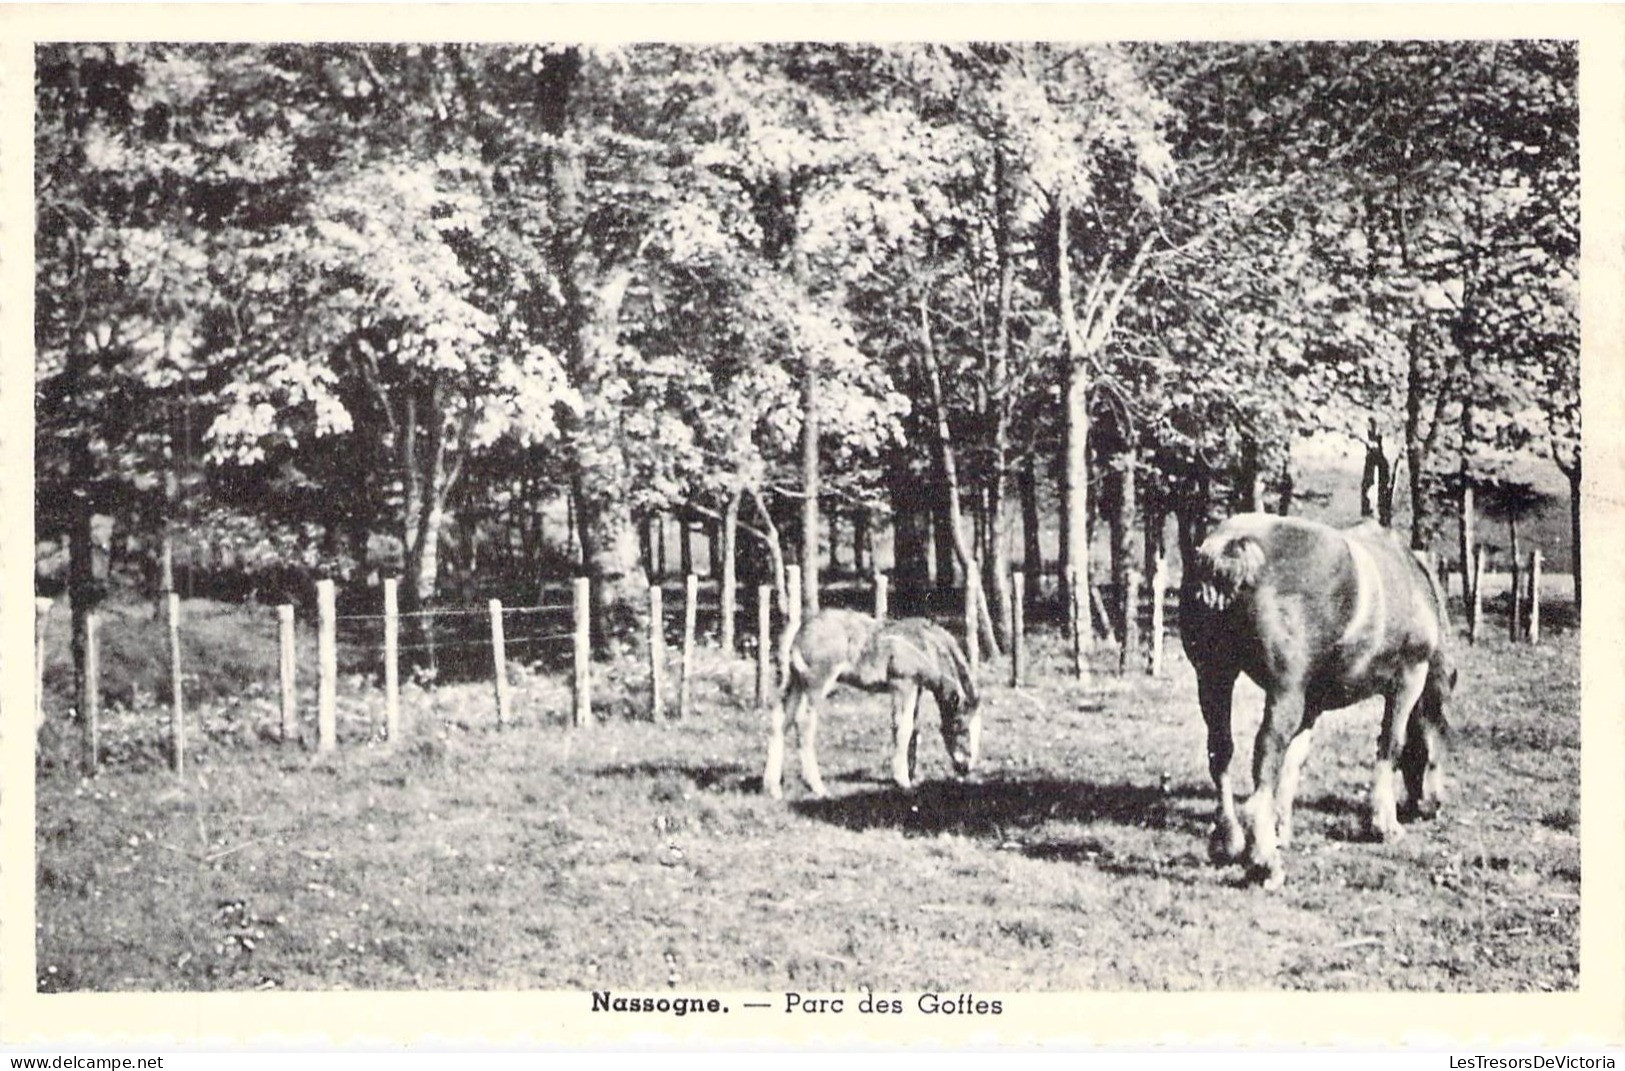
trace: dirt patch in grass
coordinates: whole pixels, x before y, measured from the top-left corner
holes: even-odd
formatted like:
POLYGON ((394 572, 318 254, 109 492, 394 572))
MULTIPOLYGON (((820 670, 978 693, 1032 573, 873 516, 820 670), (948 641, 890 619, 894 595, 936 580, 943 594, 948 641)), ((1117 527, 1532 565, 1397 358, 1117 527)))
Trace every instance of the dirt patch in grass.
MULTIPOLYGON (((1059 643, 1036 638, 1032 687, 1013 692, 987 671, 985 763, 969 782, 953 781, 930 714, 920 744, 923 786, 904 794, 887 783, 889 729, 885 701, 838 692, 820 737, 829 800, 798 796, 776 804, 758 791, 766 717, 749 707, 751 666, 710 657, 697 684, 695 717, 658 724, 618 719, 578 732, 563 728, 568 691, 552 679, 521 680, 514 726, 496 731, 488 685, 411 693, 407 735, 393 746, 376 739, 377 699, 366 680, 352 684, 339 753, 325 758, 262 739, 270 708, 204 706, 191 772, 179 781, 139 748, 115 746, 152 728, 111 718, 114 761, 92 781, 62 763, 41 762, 37 809, 38 981, 43 990, 554 988, 1121 990, 1275 989, 1496 991, 1573 988, 1577 983, 1580 869, 1578 642, 1569 634, 1532 648, 1496 641, 1460 651, 1462 679, 1445 812, 1394 845, 1369 844, 1361 831, 1379 710, 1371 704, 1327 717, 1305 770, 1286 888, 1268 895, 1204 858, 1212 801, 1191 671, 1176 654, 1163 680, 1101 678, 1091 687, 1065 677, 1059 643)), ((1245 683, 1237 700, 1243 782, 1259 695, 1245 683)))

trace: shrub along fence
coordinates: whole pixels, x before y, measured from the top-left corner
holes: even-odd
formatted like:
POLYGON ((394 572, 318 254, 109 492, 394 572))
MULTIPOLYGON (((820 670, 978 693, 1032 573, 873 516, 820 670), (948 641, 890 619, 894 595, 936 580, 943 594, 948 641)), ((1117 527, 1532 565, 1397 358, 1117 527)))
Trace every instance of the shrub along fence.
MULTIPOLYGON (((401 666, 403 653, 424 683, 434 684, 444 666, 459 680, 489 679, 497 729, 511 725, 512 693, 509 663, 569 665, 569 727, 583 730, 594 723, 589 579, 580 576, 571 583, 568 599, 512 608, 493 598, 485 605, 400 612, 396 580, 382 581, 382 612, 338 614, 335 582, 317 581, 315 747, 322 754, 337 747, 337 705, 340 653, 347 668, 362 668, 383 684, 382 737, 389 742, 401 738, 401 666)), ((1130 570, 1121 588, 1119 605, 1134 611, 1113 616, 1098 588, 1091 588, 1087 609, 1070 600, 1066 610, 1074 674, 1086 679, 1095 635, 1117 649, 1117 672, 1162 675, 1168 588, 1166 563, 1160 558, 1142 599, 1143 576, 1130 570)), ((703 590, 697 576, 689 574, 681 587, 680 642, 674 713, 668 671, 666 589, 651 584, 648 643, 648 716, 655 720, 693 716, 700 612, 717 622, 716 644, 729 658, 736 654, 734 591, 703 590)), ((800 569, 788 566, 785 597, 777 607, 774 585, 757 588, 754 698, 758 707, 774 700, 784 666, 784 642, 799 628, 802 602, 800 569)), ((174 771, 184 773, 187 750, 180 598, 171 593, 163 600, 168 662, 167 756, 174 771)), ((277 606, 278 740, 300 740, 300 651, 294 605, 277 606)), ((100 613, 89 614, 85 666, 89 684, 81 717, 84 771, 93 773, 100 764, 100 613)), ((1513 565, 1509 638, 1539 642, 1542 555, 1535 549, 1522 573, 1513 565)), ((1011 687, 1027 685, 1026 579, 1019 569, 1009 576, 1011 615, 1002 625, 1011 687)), ((960 631, 973 672, 981 672, 983 656, 976 622, 983 611, 981 584, 959 587, 960 631)), ((47 620, 54 602, 39 598, 36 602, 36 723, 43 722, 47 620)), ((1479 548, 1467 610, 1469 640, 1476 642, 1483 615, 1481 595, 1486 553, 1479 548)), ((892 585, 886 572, 875 573, 871 589, 874 617, 883 620, 889 615, 892 585)), ((1070 577, 1062 576, 1059 592, 1072 592, 1070 577)), ((981 576, 979 564, 973 561, 971 575, 981 576)))

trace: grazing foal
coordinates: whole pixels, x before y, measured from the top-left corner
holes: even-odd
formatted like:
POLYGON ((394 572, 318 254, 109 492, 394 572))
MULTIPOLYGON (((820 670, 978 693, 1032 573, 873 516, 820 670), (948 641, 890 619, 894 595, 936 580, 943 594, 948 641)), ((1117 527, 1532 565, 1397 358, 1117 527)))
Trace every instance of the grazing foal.
POLYGON ((1400 837, 1393 774, 1400 767, 1415 814, 1430 816, 1440 803, 1442 750, 1447 728, 1445 709, 1456 679, 1444 646, 1448 625, 1437 581, 1394 535, 1370 520, 1343 531, 1301 519, 1245 513, 1225 521, 1203 543, 1186 568, 1181 601, 1182 643, 1197 673, 1200 704, 1207 728, 1209 767, 1220 797, 1210 853, 1216 863, 1243 857, 1253 876, 1272 889, 1285 880, 1279 847, 1291 841, 1291 811, 1300 772, 1319 714, 1380 695, 1386 699, 1371 795, 1370 829, 1380 840, 1400 837), (1228 770, 1233 751, 1231 716, 1233 687, 1242 672, 1263 688, 1267 699, 1253 757, 1254 790, 1237 814, 1228 770))
POLYGON ((822 610, 801 624, 787 651, 788 680, 784 692, 771 711, 771 732, 763 781, 765 790, 776 799, 782 795, 785 708, 790 706, 800 739, 801 777, 812 794, 827 796, 816 758, 816 737, 820 708, 836 683, 846 683, 871 692, 890 691, 893 697, 894 743, 892 770, 895 783, 906 789, 914 783, 918 732, 917 716, 922 690, 934 695, 941 719, 941 732, 955 770, 962 776, 973 768, 978 758, 981 726, 978 698, 966 660, 952 636, 931 622, 916 618, 882 622, 850 610, 822 610))

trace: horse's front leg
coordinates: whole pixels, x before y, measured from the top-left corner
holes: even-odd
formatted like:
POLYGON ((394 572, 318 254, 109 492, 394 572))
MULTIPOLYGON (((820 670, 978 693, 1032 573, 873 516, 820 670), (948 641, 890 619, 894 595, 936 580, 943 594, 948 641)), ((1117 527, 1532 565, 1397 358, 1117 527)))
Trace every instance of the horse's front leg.
POLYGON ((1281 772, 1275 796, 1277 838, 1279 846, 1284 848, 1290 845, 1293 835, 1293 807, 1303 764, 1307 757, 1312 743, 1314 732, 1315 712, 1306 711, 1304 721, 1288 745, 1283 758, 1281 772))
POLYGON ((915 771, 914 746, 917 730, 918 686, 908 682, 898 682, 892 690, 894 742, 892 761, 892 776, 897 785, 906 790, 912 786, 915 771))
POLYGON ((1226 863, 1238 857, 1245 848, 1245 836, 1236 813, 1229 770, 1234 750, 1231 721, 1233 692, 1236 678, 1235 672, 1207 671, 1199 676, 1199 700, 1207 731, 1207 751, 1210 775, 1215 785, 1218 797, 1214 828, 1209 845, 1209 857, 1216 863, 1226 863))
POLYGON ((1372 788, 1369 827, 1371 834, 1381 841, 1398 840, 1404 832, 1398 820, 1394 783, 1397 763, 1407 736, 1412 713, 1427 681, 1428 663, 1420 663, 1405 670, 1399 687, 1386 701, 1372 788))
POLYGON ((1281 790, 1282 770, 1291 738, 1302 725, 1304 698, 1301 686, 1293 681, 1274 687, 1267 696, 1263 718, 1255 744, 1253 768, 1254 789, 1242 809, 1249 840, 1248 862, 1253 875, 1268 889, 1280 888, 1285 877, 1277 831, 1275 801, 1281 790))

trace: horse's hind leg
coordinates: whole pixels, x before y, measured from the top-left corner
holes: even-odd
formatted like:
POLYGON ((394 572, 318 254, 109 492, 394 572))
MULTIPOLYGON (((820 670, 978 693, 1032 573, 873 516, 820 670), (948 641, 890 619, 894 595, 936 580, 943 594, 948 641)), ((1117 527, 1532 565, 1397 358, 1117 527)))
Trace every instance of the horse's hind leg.
POLYGON ((1245 847, 1245 836, 1236 812, 1229 769, 1234 750, 1231 722, 1232 700, 1236 674, 1219 671, 1206 671, 1199 676, 1199 700, 1207 730, 1207 750, 1210 775, 1216 787, 1218 799, 1214 830, 1210 839, 1209 854, 1214 863, 1226 863, 1238 857, 1245 847))
POLYGON ((1394 776, 1403 745, 1407 740, 1413 712, 1426 684, 1429 667, 1425 662, 1406 669, 1399 688, 1386 701, 1373 780, 1369 823, 1371 834, 1382 840, 1396 840, 1404 834, 1398 820, 1394 784, 1394 776))
POLYGON ((786 702, 798 705, 804 701, 804 693, 793 684, 786 692, 772 703, 770 709, 770 731, 767 758, 763 776, 763 788, 774 799, 782 798, 782 774, 785 746, 784 728, 786 702))
POLYGON ((893 708, 894 750, 892 760, 892 778, 898 786, 904 789, 910 788, 914 781, 915 767, 915 743, 917 739, 917 719, 919 692, 917 685, 906 682, 898 682, 892 691, 893 708))
POLYGON ((797 723, 800 742, 801 776, 806 786, 816 796, 822 798, 828 794, 819 769, 816 748, 816 738, 821 709, 830 692, 838 682, 839 674, 844 667, 838 666, 829 675, 822 685, 810 685, 805 692, 805 700, 798 712, 797 723))

